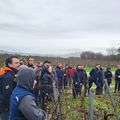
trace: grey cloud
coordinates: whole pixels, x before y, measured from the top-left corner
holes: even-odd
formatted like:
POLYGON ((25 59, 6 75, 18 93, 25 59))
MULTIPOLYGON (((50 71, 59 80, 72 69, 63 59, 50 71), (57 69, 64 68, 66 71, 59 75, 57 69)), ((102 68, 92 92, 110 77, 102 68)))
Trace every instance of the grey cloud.
POLYGON ((2 46, 6 45, 10 41, 15 41, 13 46, 12 42, 8 45, 15 47, 27 48, 27 52, 31 47, 31 51, 40 52, 46 51, 50 52, 50 49, 54 54, 54 51, 61 48, 64 49, 75 49, 73 48, 79 49, 79 47, 83 49, 85 48, 92 49, 99 47, 111 47, 111 43, 113 46, 114 40, 120 41, 120 19, 119 15, 120 11, 120 1, 118 0, 73 0, 33 0, 0 0, 0 40, 2 46), (98 40, 98 45, 96 40, 98 40), (56 45, 53 47, 54 43, 56 45), (89 41, 91 41, 90 43, 89 45, 89 41))

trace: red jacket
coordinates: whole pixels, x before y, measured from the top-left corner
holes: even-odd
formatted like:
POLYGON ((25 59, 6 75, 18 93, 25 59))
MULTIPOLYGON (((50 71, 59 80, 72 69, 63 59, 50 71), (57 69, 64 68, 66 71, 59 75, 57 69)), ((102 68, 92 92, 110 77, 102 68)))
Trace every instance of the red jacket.
POLYGON ((74 68, 70 67, 69 69, 68 67, 68 72, 70 77, 73 77, 74 73, 74 68))

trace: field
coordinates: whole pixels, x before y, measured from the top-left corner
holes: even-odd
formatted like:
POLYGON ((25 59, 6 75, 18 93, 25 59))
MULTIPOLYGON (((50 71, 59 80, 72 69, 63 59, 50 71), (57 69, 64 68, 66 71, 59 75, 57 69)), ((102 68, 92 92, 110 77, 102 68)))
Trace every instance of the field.
MULTIPOLYGON (((72 95, 72 90, 70 89, 66 89, 64 93, 61 94, 60 100, 59 105, 60 103, 60 111, 61 117, 60 115, 60 120, 88 120, 89 118, 89 99, 87 95, 86 97, 82 96, 81 97, 79 96, 78 98, 74 99, 72 95)), ((116 119, 113 107, 112 106, 109 95, 106 93, 102 94, 104 95, 98 95, 100 96, 93 95, 93 99, 94 115, 94 120, 116 120, 116 119)), ((111 92, 114 98, 115 104, 117 111, 119 114, 120 116, 120 98, 119 93, 114 93, 114 80, 111 87, 111 92)), ((93 94, 95 93, 95 84, 92 88, 93 94)), ((51 102, 50 105, 50 111, 52 111, 53 104, 51 102)), ((56 113, 54 112, 51 114, 55 115, 56 113)), ((55 119, 54 117, 50 120, 54 120, 55 119)), ((49 120, 51 117, 49 118, 48 116, 49 120)))
MULTIPOLYGON (((64 93, 62 93, 61 92, 59 101, 55 102, 49 102, 48 109, 48 114, 47 119, 50 120, 88 120, 89 118, 89 99, 88 94, 86 97, 82 96, 75 99, 73 98, 72 93, 72 89, 68 88, 64 90, 64 93), (57 110, 57 114, 56 112, 57 110), (57 119, 56 117, 57 115, 57 119)), ((85 65, 85 70, 88 72, 93 68, 96 63, 99 63, 104 66, 104 71, 106 66, 107 65, 111 65, 111 71, 113 71, 113 73, 116 69, 116 67, 119 63, 119 61, 114 61, 96 60, 86 60, 78 58, 72 58, 68 59, 58 58, 38 57, 34 57, 37 63, 38 62, 43 61, 48 59, 49 60, 55 65, 60 62, 61 63, 64 65, 66 64, 70 64, 72 66, 76 67, 76 65, 80 63, 85 65)), ((93 96, 94 117, 94 120, 116 120, 114 110, 111 103, 109 95, 107 93, 103 93, 103 95, 96 96, 96 95, 93 96)), ((120 117, 120 93, 114 93, 114 79, 113 79, 111 88, 110 89, 111 92, 114 98, 116 108, 119 115, 120 117)), ((5 57, 6 59, 8 55, 0 55, 0 66, 2 66, 4 65, 5 57)), ((95 85, 94 84, 92 88, 93 94, 95 94, 95 85)), ((25 56, 26 60, 28 57, 27 55, 27 57, 25 56)))
MULTIPOLYGON (((94 66, 85 66, 85 68, 84 69, 88 72, 90 72, 93 67, 94 66)), ((118 67, 112 66, 111 67, 111 71, 113 71, 114 72, 117 68, 118 67)), ((104 66, 103 68, 105 72, 106 68, 106 67, 104 66)))

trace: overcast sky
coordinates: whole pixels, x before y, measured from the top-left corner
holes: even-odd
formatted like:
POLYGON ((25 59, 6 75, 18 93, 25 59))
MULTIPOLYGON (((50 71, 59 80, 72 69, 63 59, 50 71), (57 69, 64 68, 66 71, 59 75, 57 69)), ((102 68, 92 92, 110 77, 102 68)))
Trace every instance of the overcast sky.
POLYGON ((20 51, 36 53, 45 54, 64 54, 76 51, 83 50, 105 51, 107 48, 119 46, 120 36, 120 0, 0 0, 0 49, 10 50, 15 51, 20 51))

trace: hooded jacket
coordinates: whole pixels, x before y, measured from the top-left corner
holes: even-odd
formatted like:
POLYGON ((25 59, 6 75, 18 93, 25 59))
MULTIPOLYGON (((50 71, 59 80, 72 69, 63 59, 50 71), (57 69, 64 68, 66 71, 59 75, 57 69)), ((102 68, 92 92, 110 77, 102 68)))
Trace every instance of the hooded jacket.
POLYGON ((43 112, 41 109, 39 109, 36 103, 36 99, 35 99, 33 86, 35 78, 35 71, 31 68, 25 67, 21 67, 18 73, 17 80, 16 78, 17 82, 17 86, 14 90, 11 96, 10 109, 10 120, 44 120, 45 116, 44 110, 43 112))

